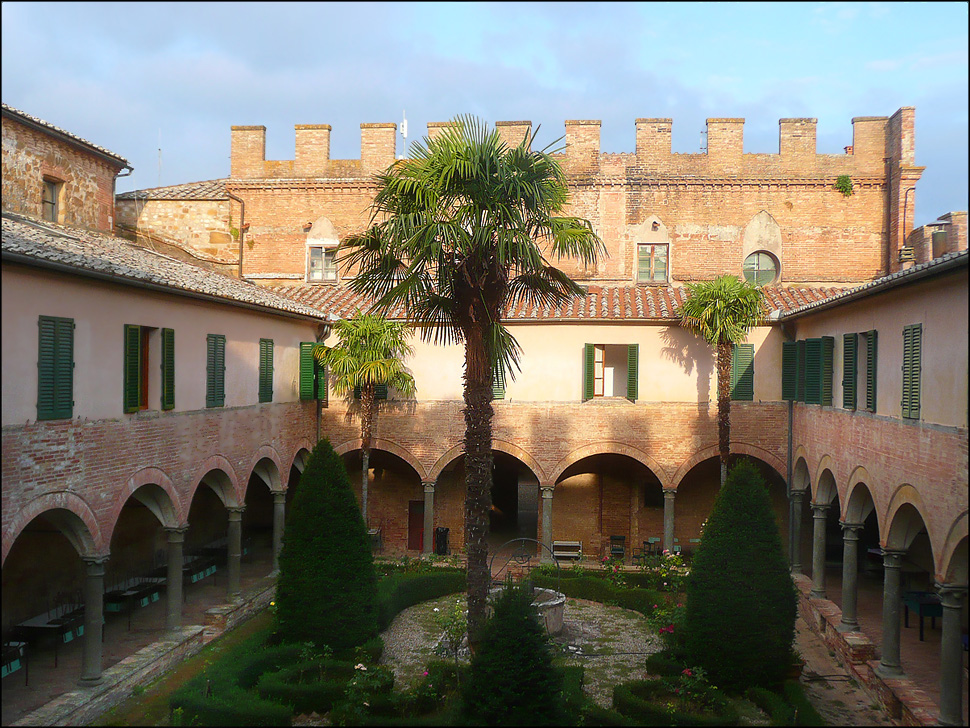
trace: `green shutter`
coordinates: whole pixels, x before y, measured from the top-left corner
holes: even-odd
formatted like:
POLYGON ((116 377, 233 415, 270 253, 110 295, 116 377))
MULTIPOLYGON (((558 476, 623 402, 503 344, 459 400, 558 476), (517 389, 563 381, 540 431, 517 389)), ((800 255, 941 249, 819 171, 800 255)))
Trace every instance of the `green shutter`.
POLYGON ((375 387, 375 400, 387 400, 388 396, 388 388, 387 384, 376 384, 375 387))
POLYGON ((791 401, 796 399, 797 359, 797 344, 793 341, 787 341, 782 343, 782 399, 791 401))
POLYGON ((627 399, 635 403, 638 396, 638 344, 628 345, 627 394, 627 399))
POLYGON ((258 392, 259 402, 271 402, 273 398, 273 374, 274 342, 270 339, 259 339, 259 383, 258 392))
POLYGON ((822 343, 820 338, 813 338, 806 341, 805 352, 805 395, 804 402, 812 404, 821 404, 821 377, 822 343))
POLYGON ((594 363, 595 359, 594 352, 594 344, 587 344, 584 347, 583 372, 583 402, 592 399, 594 395, 594 363))
POLYGON ((921 338, 922 330, 921 324, 905 326, 903 332, 903 362, 902 366, 903 378, 902 417, 909 419, 919 419, 920 399, 921 338))
POLYGON ((843 408, 855 410, 857 406, 857 368, 858 334, 843 334, 843 378, 842 382, 843 392, 843 408))
POLYGON ((822 350, 821 355, 821 404, 825 406, 832 406, 833 398, 833 375, 834 337, 824 335, 821 339, 822 350))
POLYGON ((876 385, 877 363, 877 330, 871 330, 866 333, 867 360, 866 369, 866 410, 875 412, 876 408, 876 385))
POLYGON ((162 386, 161 405, 163 410, 175 409, 175 382, 174 329, 163 328, 161 340, 162 351, 161 356, 161 367, 162 373, 161 382, 162 386))
POLYGON ((493 400, 503 400, 505 397, 505 386, 506 382, 504 372, 501 367, 496 366, 493 370, 493 379, 492 388, 493 400))
POLYGON ((125 413, 137 412, 140 408, 141 377, 141 327, 136 325, 126 325, 124 327, 124 370, 123 393, 123 409, 125 413))
POLYGON ((732 353, 731 396, 732 400, 753 401, 754 357, 754 345, 750 344, 733 345, 732 353))
POLYGON ((207 338, 207 384, 206 407, 219 407, 224 406, 225 396, 225 336, 209 334, 207 338))
POLYGON ((310 400, 315 398, 315 383, 316 363, 312 354, 315 344, 312 342, 300 342, 299 392, 301 400, 310 400))
POLYGON ((74 365, 73 354, 74 320, 69 318, 40 316, 38 320, 39 332, 38 367, 38 389, 37 420, 56 419, 69 419, 73 417, 73 373, 74 365))
POLYGON ((796 389, 796 400, 802 403, 806 401, 806 340, 800 340, 796 342, 796 362, 797 366, 796 389))

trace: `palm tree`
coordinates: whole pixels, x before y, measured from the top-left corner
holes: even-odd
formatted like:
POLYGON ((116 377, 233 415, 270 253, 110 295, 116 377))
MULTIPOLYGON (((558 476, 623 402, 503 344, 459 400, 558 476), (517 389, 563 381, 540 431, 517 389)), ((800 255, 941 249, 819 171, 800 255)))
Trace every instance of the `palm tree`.
POLYGON ((723 488, 727 474, 727 462, 730 451, 730 413, 731 401, 730 386, 732 351, 733 345, 745 341, 748 331, 762 321, 765 311, 764 296, 759 288, 732 275, 724 275, 708 281, 687 285, 689 293, 680 313, 682 326, 702 338, 715 349, 717 374, 717 407, 718 441, 720 460, 720 483, 723 488))
POLYGON ((402 359, 414 353, 408 341, 413 331, 404 323, 391 322, 379 316, 362 314, 359 310, 353 318, 336 321, 334 332, 340 341, 333 347, 315 347, 314 354, 318 361, 329 368, 335 393, 349 397, 359 394, 360 402, 362 452, 362 517, 367 524, 368 478, 371 442, 378 415, 378 401, 376 395, 378 386, 392 387, 406 397, 412 397, 416 390, 414 378, 405 368, 402 359))
POLYGON ((567 203, 566 177, 549 150, 531 151, 529 138, 510 148, 478 119, 460 116, 436 138, 412 143, 409 159, 399 160, 376 179, 378 186, 370 229, 345 241, 346 263, 360 269, 350 288, 376 296, 379 310, 401 303, 410 321, 419 326, 424 341, 465 344, 464 396, 466 493, 465 538, 467 556, 469 635, 474 648, 484 622, 488 587, 487 546, 492 479, 492 377, 518 367, 520 348, 501 320, 509 304, 521 300, 554 306, 584 293, 577 284, 547 261, 546 256, 579 258, 585 265, 594 264, 605 248, 587 220, 559 215, 567 203))

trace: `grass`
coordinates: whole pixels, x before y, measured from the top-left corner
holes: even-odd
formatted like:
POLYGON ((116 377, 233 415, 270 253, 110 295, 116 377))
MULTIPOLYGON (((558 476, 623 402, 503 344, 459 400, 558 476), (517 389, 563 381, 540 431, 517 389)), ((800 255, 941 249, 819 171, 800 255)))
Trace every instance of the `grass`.
POLYGON ((118 726, 149 726, 170 725, 169 708, 169 697, 178 688, 229 649, 258 631, 269 626, 273 615, 266 610, 205 646, 199 653, 183 662, 148 685, 134 688, 129 698, 92 721, 91 725, 118 726))

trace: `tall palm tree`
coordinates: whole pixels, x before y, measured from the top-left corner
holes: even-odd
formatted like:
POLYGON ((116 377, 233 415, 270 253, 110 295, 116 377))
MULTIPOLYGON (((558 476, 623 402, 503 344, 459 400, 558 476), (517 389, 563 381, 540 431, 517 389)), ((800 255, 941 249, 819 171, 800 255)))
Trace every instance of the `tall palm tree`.
POLYGON ((403 359, 413 354, 413 349, 408 342, 413 332, 406 324, 388 321, 380 316, 362 314, 359 310, 353 318, 337 321, 333 327, 339 343, 331 347, 315 347, 314 354, 318 361, 328 367, 336 394, 350 396, 359 393, 362 449, 362 515, 366 525, 367 517, 369 460, 373 433, 378 415, 378 401, 376 395, 378 386, 392 387, 406 397, 412 397, 416 390, 414 379, 404 366, 403 359))
POLYGON ((730 412, 731 404, 730 381, 733 344, 745 342, 748 331, 763 320, 765 311, 765 301, 761 289, 732 275, 724 275, 708 281, 687 285, 689 293, 680 313, 682 326, 705 340, 715 350, 717 375, 717 407, 718 443, 720 459, 720 483, 723 488, 727 474, 727 462, 730 451, 730 412))
POLYGON ((547 261, 547 256, 579 258, 585 265, 594 264, 605 248, 587 220, 560 215, 568 200, 565 175, 548 148, 533 152, 528 137, 516 146, 507 146, 496 132, 474 117, 462 116, 437 137, 412 143, 409 159, 400 160, 379 176, 370 229, 344 242, 345 262, 360 269, 350 287, 376 296, 378 309, 401 303, 411 322, 419 325, 424 341, 465 344, 464 394, 466 495, 465 539, 468 562, 468 619, 471 644, 475 647, 484 621, 490 576, 486 562, 492 479, 492 377, 518 367, 520 348, 501 320, 510 303, 522 300, 548 305, 562 303, 584 292, 577 284, 547 261))

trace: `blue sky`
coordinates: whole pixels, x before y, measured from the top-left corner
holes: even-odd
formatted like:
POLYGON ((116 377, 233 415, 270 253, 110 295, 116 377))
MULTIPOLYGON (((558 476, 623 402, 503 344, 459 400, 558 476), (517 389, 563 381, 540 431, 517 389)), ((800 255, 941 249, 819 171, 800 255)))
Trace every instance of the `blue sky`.
POLYGON ((947 211, 968 209, 968 6, 964 3, 349 3, 243 4, 96 3, 3 3, 2 7, 2 100, 128 158, 136 171, 118 182, 118 191, 227 176, 231 124, 266 125, 268 159, 293 159, 294 124, 332 124, 332 158, 358 158, 360 122, 400 122, 406 109, 409 141, 426 134, 426 124, 470 112, 488 121, 528 119, 541 127, 536 142, 548 144, 564 134, 564 119, 601 119, 603 152, 633 152, 637 117, 672 117, 674 152, 697 152, 707 117, 745 117, 745 152, 777 153, 779 117, 817 117, 818 152, 836 154, 852 141, 852 116, 889 116, 901 106, 916 106, 916 164, 927 166, 917 190, 916 224, 928 223, 947 211))

